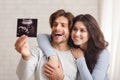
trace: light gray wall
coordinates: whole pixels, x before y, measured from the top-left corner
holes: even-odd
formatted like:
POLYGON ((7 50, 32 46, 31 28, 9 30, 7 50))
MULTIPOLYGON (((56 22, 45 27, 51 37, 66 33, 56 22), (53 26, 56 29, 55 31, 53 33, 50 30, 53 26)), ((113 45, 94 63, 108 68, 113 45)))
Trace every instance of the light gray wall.
MULTIPOLYGON (((20 55, 16 52, 14 48, 14 44, 17 38, 16 36, 17 18, 37 18, 38 20, 38 29, 37 33, 50 33, 49 20, 48 20, 51 13, 59 9, 64 9, 68 11, 70 11, 75 15, 88 13, 93 15, 98 21, 99 17, 99 1, 97 0, 0 0, 0 80, 18 80, 17 76, 16 75, 16 69, 18 62, 20 58, 20 55)), ((29 38, 28 42, 29 40, 30 47, 33 47, 37 45, 36 40, 35 38, 29 38)))

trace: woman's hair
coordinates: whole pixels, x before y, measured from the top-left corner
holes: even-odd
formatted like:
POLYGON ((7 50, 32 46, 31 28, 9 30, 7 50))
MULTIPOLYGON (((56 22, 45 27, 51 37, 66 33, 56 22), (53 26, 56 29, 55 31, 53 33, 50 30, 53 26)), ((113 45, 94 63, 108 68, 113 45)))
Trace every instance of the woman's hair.
MULTIPOLYGON (((76 16, 73 20, 73 25, 70 31, 71 33, 72 31, 72 30, 76 22, 80 21, 81 22, 84 24, 87 30, 90 37, 89 38, 87 44, 87 48, 86 50, 82 49, 84 52, 85 58, 87 65, 88 68, 89 70, 91 74, 93 70, 95 66, 95 65, 97 62, 99 55, 100 51, 101 51, 107 47, 108 46, 108 42, 105 41, 102 31, 101 31, 99 26, 97 22, 94 18, 94 16, 93 18, 90 14, 86 14, 84 15, 83 14, 76 16)), ((71 36, 70 35, 69 40, 68 44, 72 47, 76 47, 75 48, 81 47, 79 45, 75 45, 71 38, 71 36)))
POLYGON ((50 16, 49 21, 51 27, 52 29, 53 24, 56 19, 57 18, 62 16, 68 19, 69 29, 71 29, 73 22, 74 15, 73 14, 69 12, 65 12, 65 10, 61 9, 59 10, 58 10, 55 12, 50 16))

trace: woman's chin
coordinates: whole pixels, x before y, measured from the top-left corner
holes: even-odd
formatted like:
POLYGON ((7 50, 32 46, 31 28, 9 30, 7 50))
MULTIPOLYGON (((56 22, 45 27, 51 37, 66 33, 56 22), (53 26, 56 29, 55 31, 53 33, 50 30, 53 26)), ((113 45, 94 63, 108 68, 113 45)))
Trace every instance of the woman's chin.
POLYGON ((73 43, 76 45, 81 45, 81 43, 75 42, 73 43))

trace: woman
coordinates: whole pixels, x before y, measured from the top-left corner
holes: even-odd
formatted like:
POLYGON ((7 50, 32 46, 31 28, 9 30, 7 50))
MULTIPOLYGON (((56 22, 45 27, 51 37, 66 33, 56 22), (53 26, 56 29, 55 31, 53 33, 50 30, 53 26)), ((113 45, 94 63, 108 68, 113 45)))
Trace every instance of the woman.
MULTIPOLYGON (((73 20, 73 25, 70 32, 71 32, 70 38, 68 43, 71 47, 72 53, 74 57, 75 57, 79 72, 80 76, 80 80, 108 80, 107 72, 109 63, 109 53, 107 49, 105 48, 108 46, 108 42, 105 41, 104 38, 102 31, 101 31, 99 26, 96 20, 91 15, 87 14, 83 15, 80 15, 76 16, 73 20)), ((46 45, 43 46, 46 47, 46 49, 48 49, 50 50, 45 50, 45 49, 42 45, 43 45, 42 40, 39 41, 40 38, 38 38, 38 41, 41 48, 44 49, 43 52, 44 51, 50 51, 44 53, 49 56, 54 55, 55 55, 54 52, 52 54, 52 47, 50 48, 50 46, 46 45)), ((46 36, 46 39, 44 38, 46 41, 47 43, 48 41, 46 36)), ((43 34, 41 37, 43 36, 45 37, 43 34)))

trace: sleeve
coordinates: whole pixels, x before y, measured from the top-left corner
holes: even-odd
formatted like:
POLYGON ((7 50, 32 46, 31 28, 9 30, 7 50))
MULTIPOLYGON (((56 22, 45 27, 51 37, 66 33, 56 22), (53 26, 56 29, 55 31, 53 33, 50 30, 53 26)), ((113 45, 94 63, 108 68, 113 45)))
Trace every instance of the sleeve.
POLYGON ((20 80, 29 80, 33 73, 34 73, 38 60, 38 56, 36 52, 37 51, 31 50, 31 55, 29 60, 27 61, 25 61, 21 56, 21 59, 17 67, 17 68, 16 72, 19 79, 20 80))
POLYGON ((76 61, 77 63, 78 68, 80 75, 81 80, 105 80, 106 78, 106 76, 109 64, 109 51, 106 49, 101 52, 98 60, 92 73, 93 74, 90 73, 87 67, 86 62, 84 57, 80 58, 76 61))
POLYGON ((51 40, 50 35, 46 34, 38 34, 37 39, 38 44, 41 49, 43 50, 44 54, 48 57, 53 55, 57 55, 56 54, 53 49, 53 47, 52 47, 50 42, 51 40))

